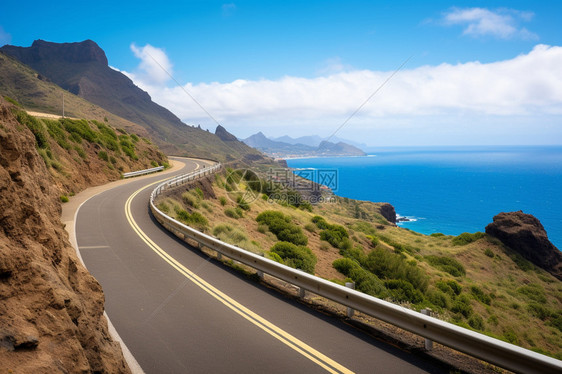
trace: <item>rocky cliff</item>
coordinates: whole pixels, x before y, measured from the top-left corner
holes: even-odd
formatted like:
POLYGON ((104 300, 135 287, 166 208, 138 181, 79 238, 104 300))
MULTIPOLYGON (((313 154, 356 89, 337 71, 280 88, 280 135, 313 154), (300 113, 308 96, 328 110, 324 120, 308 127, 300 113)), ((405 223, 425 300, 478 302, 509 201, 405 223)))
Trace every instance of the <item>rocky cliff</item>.
POLYGON ((87 372, 110 373, 125 373, 129 371, 118 343, 114 342, 108 333, 107 322, 103 315, 104 307, 104 296, 100 285, 81 264, 69 242, 60 220, 61 213, 59 191, 53 183, 46 165, 36 148, 36 139, 30 130, 16 121, 10 110, 0 101, 0 359, 1 367, 5 372, 24 373, 87 372))
POLYGON ((545 229, 537 218, 529 214, 519 211, 517 212, 500 213, 493 218, 493 222, 486 227, 486 233, 497 238, 504 244, 517 252, 534 264, 546 270, 562 281, 562 254, 548 239, 545 229))

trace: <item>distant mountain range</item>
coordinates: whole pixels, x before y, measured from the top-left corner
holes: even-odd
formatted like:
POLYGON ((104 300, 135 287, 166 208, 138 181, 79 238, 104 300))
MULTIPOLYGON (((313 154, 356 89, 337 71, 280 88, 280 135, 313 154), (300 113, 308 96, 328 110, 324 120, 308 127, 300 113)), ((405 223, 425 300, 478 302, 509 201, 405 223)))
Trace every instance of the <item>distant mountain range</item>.
POLYGON ((61 94, 54 95, 52 86, 57 85, 70 92, 65 108, 68 114, 87 110, 88 105, 80 102, 80 109, 71 105, 80 101, 74 99, 75 95, 90 102, 91 110, 97 106, 99 112, 106 111, 125 120, 142 126, 155 142, 168 154, 214 158, 224 161, 254 161, 263 158, 262 154, 239 141, 222 127, 217 129, 217 134, 186 125, 170 111, 152 101, 148 93, 140 89, 125 75, 109 67, 105 52, 92 40, 74 43, 54 43, 36 39, 30 47, 20 47, 8 45, 0 48, 0 55, 4 54, 5 58, 0 59, 0 91, 18 101, 26 108, 61 115, 61 94), (22 78, 25 84, 13 77, 16 75, 22 78), (18 65, 14 59, 27 66, 18 65))
POLYGON ((279 158, 304 157, 352 156, 362 156, 366 153, 355 146, 341 141, 335 143, 324 140, 318 136, 308 136, 295 139, 288 136, 272 139, 267 138, 261 131, 243 140, 243 142, 250 146, 259 150, 272 157, 279 158))
POLYGON ((333 143, 337 143, 342 142, 347 144, 352 145, 364 151, 365 151, 368 146, 366 144, 360 143, 347 139, 340 138, 335 136, 327 138, 323 138, 317 135, 305 136, 294 138, 286 135, 281 137, 270 139, 275 141, 280 142, 296 145, 297 144, 301 144, 313 147, 318 147, 322 141, 329 141, 333 143))

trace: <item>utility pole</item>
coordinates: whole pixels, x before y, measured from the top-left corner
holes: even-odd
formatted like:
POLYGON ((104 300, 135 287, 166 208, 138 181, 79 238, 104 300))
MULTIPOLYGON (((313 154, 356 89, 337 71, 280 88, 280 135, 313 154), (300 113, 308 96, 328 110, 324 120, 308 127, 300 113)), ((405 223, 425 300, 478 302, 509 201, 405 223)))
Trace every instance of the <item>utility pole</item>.
POLYGON ((64 91, 62 94, 62 117, 63 119, 65 115, 64 112, 64 91))

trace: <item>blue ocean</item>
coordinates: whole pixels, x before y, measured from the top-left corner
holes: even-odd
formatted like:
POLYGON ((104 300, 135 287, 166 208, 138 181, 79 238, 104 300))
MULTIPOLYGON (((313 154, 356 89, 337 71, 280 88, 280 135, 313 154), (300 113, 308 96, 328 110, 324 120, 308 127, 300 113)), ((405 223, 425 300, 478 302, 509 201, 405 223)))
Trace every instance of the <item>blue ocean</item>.
POLYGON ((376 202, 390 202, 395 208, 398 215, 412 219, 399 225, 424 234, 440 232, 449 235, 457 235, 463 232, 483 231, 497 213, 520 210, 533 215, 541 221, 554 245, 562 250, 562 146, 502 146, 496 147, 383 148, 369 156, 355 157, 293 159, 287 161, 290 168, 326 170, 335 170, 338 178, 333 182, 334 192, 339 196, 376 202))

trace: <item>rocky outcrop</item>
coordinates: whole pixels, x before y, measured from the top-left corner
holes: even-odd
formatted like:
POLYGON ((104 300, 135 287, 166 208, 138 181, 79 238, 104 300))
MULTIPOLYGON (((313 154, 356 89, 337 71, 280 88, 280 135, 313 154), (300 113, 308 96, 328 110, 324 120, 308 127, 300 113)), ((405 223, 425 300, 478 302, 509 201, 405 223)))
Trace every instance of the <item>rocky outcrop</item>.
POLYGON ((80 263, 74 250, 71 246, 60 220, 61 210, 58 190, 54 185, 44 162, 36 150, 34 136, 26 127, 19 124, 8 109, 0 102, 0 360, 1 366, 6 372, 37 373, 73 372, 125 373, 129 371, 120 347, 109 335, 106 320, 103 315, 104 307, 104 296, 100 285, 80 263))
POLYGON ((497 238, 504 244, 520 254, 526 259, 549 272, 562 281, 562 254, 548 239, 545 229, 537 218, 529 214, 519 211, 517 212, 500 213, 493 218, 493 222, 486 227, 486 233, 497 238))
POLYGON ((223 126, 219 125, 218 125, 215 131, 215 135, 217 135, 221 140, 226 142, 231 141, 238 141, 238 139, 233 135, 226 130, 223 126))
POLYGON ((397 221, 395 209, 392 204, 386 203, 382 203, 380 207, 380 213, 385 219, 391 223, 396 224, 396 219, 397 221))

